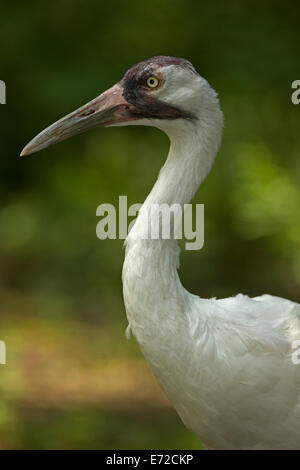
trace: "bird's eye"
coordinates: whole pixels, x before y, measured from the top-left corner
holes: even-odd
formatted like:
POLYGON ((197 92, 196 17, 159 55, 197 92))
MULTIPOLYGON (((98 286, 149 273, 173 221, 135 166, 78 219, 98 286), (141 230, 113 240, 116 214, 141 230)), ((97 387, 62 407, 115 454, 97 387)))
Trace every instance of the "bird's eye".
POLYGON ((148 77, 146 83, 149 88, 155 88, 159 85, 159 81, 157 77, 153 76, 149 76, 151 77, 148 77))

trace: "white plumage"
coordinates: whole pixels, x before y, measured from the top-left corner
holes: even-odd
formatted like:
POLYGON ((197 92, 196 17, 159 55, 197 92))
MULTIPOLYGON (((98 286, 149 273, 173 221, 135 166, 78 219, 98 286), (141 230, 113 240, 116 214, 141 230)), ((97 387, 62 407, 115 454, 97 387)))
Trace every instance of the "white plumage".
POLYGON ((147 198, 126 241, 126 253, 123 270, 123 284, 125 305, 130 326, 153 373, 185 424, 209 447, 219 449, 300 449, 300 365, 294 364, 291 357, 293 341, 300 339, 300 305, 291 301, 268 295, 252 298, 242 295, 225 299, 203 299, 189 293, 181 284, 177 271, 179 264, 179 249, 175 240, 151 240, 148 236, 151 205, 156 204, 188 203, 210 170, 221 141, 223 119, 216 94, 205 80, 197 74, 189 63, 172 58, 157 57, 134 66, 118 84, 97 99, 53 125, 34 139, 24 150, 23 154, 31 153, 88 128, 96 125, 122 125, 127 124, 156 126, 166 132, 171 143, 168 157, 151 192, 147 198), (156 89, 146 90, 141 73, 148 72, 158 76, 161 85, 156 89), (117 99, 119 107, 111 108, 117 99), (184 118, 184 112, 194 118, 184 118), (147 102, 143 109, 142 97, 147 102), (138 96, 138 87, 144 90, 138 96), (156 103, 147 99, 155 97, 156 103))
POLYGON ((152 203, 188 203, 209 170, 219 146, 222 126, 222 117, 216 95, 205 81, 188 70, 181 70, 179 74, 176 66, 168 66, 163 72, 166 79, 165 87, 158 91, 162 100, 196 110, 198 117, 197 124, 177 121, 148 123, 161 128, 170 136, 171 146, 167 160, 152 191, 146 200, 134 227, 128 236, 123 273, 124 296, 127 314, 132 330, 152 371, 186 426, 197 434, 208 447, 219 449, 300 449, 300 367, 291 362, 292 341, 300 337, 300 305, 284 299, 267 295, 252 298, 242 295, 225 299, 203 299, 191 294, 182 286, 177 273, 179 251, 175 240, 142 240, 148 229, 146 221, 152 203), (168 84, 174 92, 169 93, 168 84))

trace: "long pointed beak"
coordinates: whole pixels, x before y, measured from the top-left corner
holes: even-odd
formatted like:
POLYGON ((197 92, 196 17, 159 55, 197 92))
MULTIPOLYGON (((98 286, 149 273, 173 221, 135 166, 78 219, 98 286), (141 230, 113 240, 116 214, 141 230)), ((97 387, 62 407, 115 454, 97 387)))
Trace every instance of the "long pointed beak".
POLYGON ((61 141, 90 129, 100 126, 107 126, 124 122, 135 119, 130 114, 130 106, 123 96, 121 85, 118 83, 96 98, 53 124, 49 127, 40 133, 28 143, 21 153, 21 156, 29 155, 43 149, 55 144, 61 141))

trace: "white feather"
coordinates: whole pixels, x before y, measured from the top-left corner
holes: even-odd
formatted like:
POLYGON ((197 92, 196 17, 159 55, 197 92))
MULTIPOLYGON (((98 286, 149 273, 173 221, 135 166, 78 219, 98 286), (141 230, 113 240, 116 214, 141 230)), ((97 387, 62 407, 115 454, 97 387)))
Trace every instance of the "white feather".
POLYGON ((187 427, 196 433, 207 446, 219 449, 300 449, 300 365, 293 364, 291 358, 293 340, 300 339, 300 305, 284 299, 267 295, 252 298, 242 295, 225 299, 202 299, 187 292, 182 285, 177 273, 179 262, 179 250, 175 240, 147 240, 142 238, 148 228, 146 221, 152 203, 188 203, 210 170, 221 141, 223 121, 217 96, 205 80, 190 71, 172 65, 161 69, 167 78, 165 84, 157 93, 159 99, 198 113, 197 124, 183 120, 163 121, 138 120, 137 124, 154 125, 164 130, 171 139, 170 152, 157 181, 142 207, 139 216, 126 241, 126 255, 123 270, 124 297, 128 319, 130 326, 153 373, 187 427))

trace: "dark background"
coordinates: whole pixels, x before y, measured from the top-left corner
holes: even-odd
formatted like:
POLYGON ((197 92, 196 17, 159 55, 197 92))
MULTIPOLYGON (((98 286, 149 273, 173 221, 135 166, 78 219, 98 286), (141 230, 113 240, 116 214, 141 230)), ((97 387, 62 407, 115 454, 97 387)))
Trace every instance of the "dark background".
POLYGON ((168 152, 168 139, 156 129, 135 127, 94 130, 30 157, 18 159, 21 149, 34 135, 54 121, 96 96, 114 83, 131 63, 156 54, 187 57, 219 93, 225 120, 223 145, 211 173, 193 201, 205 204, 205 246, 200 252, 184 251, 181 258, 181 280, 190 291, 204 297, 223 297, 242 292, 251 296, 268 293, 300 301, 300 188, 300 139, 299 135, 300 107, 291 103, 291 82, 299 78, 299 2, 260 1, 230 1, 153 0, 149 2, 82 0, 55 0, 50 2, 1 2, 0 33, 0 78, 7 84, 7 104, 0 106, 1 143, 0 192, 0 337, 7 344, 7 365, 0 366, 0 448, 137 448, 200 448, 200 443, 181 423, 152 377, 134 341, 125 340, 124 331, 127 324, 123 305, 120 273, 123 260, 122 241, 101 241, 96 238, 96 207, 103 202, 117 204, 119 195, 128 195, 129 204, 144 201, 168 152))

